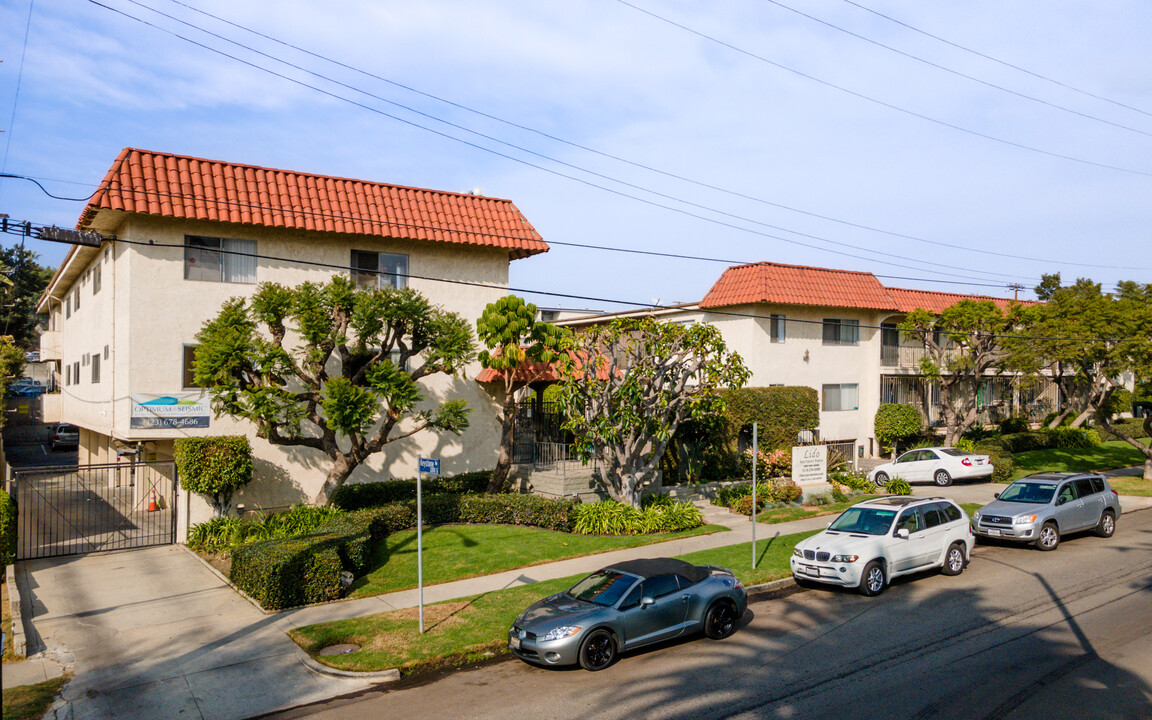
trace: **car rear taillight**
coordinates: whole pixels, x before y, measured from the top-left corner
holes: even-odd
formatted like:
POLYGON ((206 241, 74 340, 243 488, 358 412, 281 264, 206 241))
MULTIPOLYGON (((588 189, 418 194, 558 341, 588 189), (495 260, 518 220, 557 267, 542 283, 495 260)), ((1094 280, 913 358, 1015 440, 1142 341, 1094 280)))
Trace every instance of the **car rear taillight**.
POLYGON ((1118 493, 1115 489, 1111 489, 1112 494, 1118 497, 1118 493))
POLYGON ((966 457, 961 459, 961 464, 967 467, 971 467, 972 463, 970 459, 966 457))

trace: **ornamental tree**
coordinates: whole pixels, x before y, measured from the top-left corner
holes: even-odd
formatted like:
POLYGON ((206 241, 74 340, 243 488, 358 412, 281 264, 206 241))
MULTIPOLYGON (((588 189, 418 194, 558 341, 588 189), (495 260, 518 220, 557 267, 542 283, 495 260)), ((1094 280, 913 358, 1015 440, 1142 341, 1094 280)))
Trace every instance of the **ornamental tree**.
POLYGON ((474 358, 474 341, 468 322, 459 316, 435 306, 413 289, 356 288, 347 277, 337 276, 325 284, 308 282, 294 288, 263 282, 249 300, 234 298, 226 302, 218 315, 199 332, 194 371, 197 384, 208 389, 214 411, 254 422, 258 436, 275 445, 319 450, 332 461, 324 483, 313 502, 328 506, 333 494, 362 463, 389 443, 432 429, 460 433, 468 426, 466 402, 452 399, 425 408, 421 380, 436 375, 456 375, 474 358))
POLYGON ((559 401, 566 418, 565 426, 576 438, 574 450, 586 460, 594 457, 599 461, 609 493, 616 500, 638 505, 643 485, 656 478, 664 451, 680 423, 687 419, 699 419, 724 411, 718 388, 743 386, 750 374, 739 355, 728 351, 716 326, 704 323, 685 325, 645 319, 621 319, 576 331, 565 344, 569 352, 560 358, 561 391, 559 401))
POLYGON ((893 459, 897 456, 897 444, 901 441, 919 434, 924 429, 920 411, 911 405, 894 403, 886 403, 880 405, 875 415, 874 422, 875 435, 882 448, 890 446, 893 459))
POLYGON ((253 474, 253 466, 251 446, 246 436, 182 437, 174 441, 175 461, 182 489, 204 495, 208 498, 217 516, 224 516, 230 511, 234 492, 251 481, 253 474))
POLYGON ((508 295, 486 306, 476 324, 478 338, 485 347, 479 354, 479 360, 483 367, 499 371, 503 385, 503 398, 501 420, 501 433, 496 466, 487 489, 489 493, 502 492, 505 488, 511 464, 514 436, 514 423, 516 415, 516 391, 541 378, 559 357, 560 345, 567 331, 548 323, 536 320, 536 306, 514 295, 508 295))
POLYGON ((1031 312, 1016 302, 1003 312, 993 301, 964 299, 936 315, 919 307, 907 315, 899 328, 923 343, 926 351, 921 360, 921 371, 927 381, 935 381, 939 385, 942 418, 945 428, 945 445, 952 445, 976 422, 978 414, 976 399, 978 385, 985 380, 987 371, 997 370, 1024 360, 1027 343, 1014 340, 1020 329, 1029 323, 1031 312))

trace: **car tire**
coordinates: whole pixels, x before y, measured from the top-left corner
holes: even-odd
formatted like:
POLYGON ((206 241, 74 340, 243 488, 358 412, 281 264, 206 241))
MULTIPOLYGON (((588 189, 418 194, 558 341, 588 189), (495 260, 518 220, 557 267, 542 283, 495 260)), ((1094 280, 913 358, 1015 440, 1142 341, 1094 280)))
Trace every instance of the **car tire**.
POLYGON ((736 609, 730 601, 720 600, 713 603, 709 608, 705 616, 704 627, 704 633, 709 639, 717 640, 729 637, 735 630, 738 619, 736 609))
POLYGON ((936 485, 940 487, 946 487, 952 485, 952 478, 946 470, 940 469, 934 473, 933 479, 936 485))
POLYGON ((873 560, 867 564, 863 570, 859 587, 859 592, 863 595, 869 597, 877 596, 884 590, 887 578, 883 563, 878 560, 873 560))
POLYGON ((1056 524, 1052 522, 1047 522, 1042 527, 1035 543, 1036 548, 1042 551, 1052 551, 1058 548, 1060 540, 1060 535, 1059 530, 1056 524))
POLYGON ((590 633, 579 646, 578 662, 582 668, 589 671, 598 671, 608 667, 614 661, 616 654, 616 643, 611 633, 603 629, 597 629, 590 633))
POLYGON ((799 577, 794 575, 793 579, 797 587, 805 589, 810 589, 814 588, 819 584, 804 578, 799 577))
POLYGON ((942 574, 950 576, 956 576, 961 574, 965 567, 967 560, 963 544, 959 542, 951 544, 946 552, 944 562, 941 570, 942 574))
POLYGON ((1116 521, 1114 514, 1111 510, 1105 510, 1102 514, 1100 519, 1095 529, 1096 535, 1103 538, 1110 538, 1114 534, 1116 521))
POLYGON ((875 474, 874 483, 878 488, 882 488, 886 486, 889 480, 889 476, 884 472, 879 472, 875 474))

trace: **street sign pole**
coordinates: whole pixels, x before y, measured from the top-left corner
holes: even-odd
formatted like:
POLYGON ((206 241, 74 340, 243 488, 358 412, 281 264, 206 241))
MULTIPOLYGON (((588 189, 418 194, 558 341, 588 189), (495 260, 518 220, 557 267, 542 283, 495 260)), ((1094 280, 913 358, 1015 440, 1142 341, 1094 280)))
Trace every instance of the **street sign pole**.
POLYGON ((758 439, 758 423, 754 421, 753 425, 752 466, 752 506, 751 510, 752 528, 752 562, 751 564, 753 571, 756 567, 757 560, 756 545, 757 494, 758 439))
POLYGON ((424 603, 422 574, 422 495, 421 490, 423 471, 423 464, 421 461, 417 477, 416 499, 417 509, 417 542, 418 564, 418 594, 419 616, 419 633, 424 634, 424 603))

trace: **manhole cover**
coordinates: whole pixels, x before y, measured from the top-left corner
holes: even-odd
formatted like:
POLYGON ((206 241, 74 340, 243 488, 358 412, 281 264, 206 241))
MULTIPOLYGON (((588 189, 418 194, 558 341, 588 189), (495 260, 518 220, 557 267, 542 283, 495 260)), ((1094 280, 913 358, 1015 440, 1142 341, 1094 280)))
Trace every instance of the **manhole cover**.
POLYGON ((360 650, 360 646, 356 644, 336 644, 338 645, 327 646, 319 651, 319 655, 324 656, 328 656, 346 654, 360 650))

